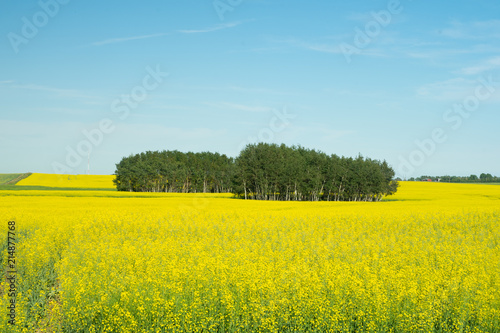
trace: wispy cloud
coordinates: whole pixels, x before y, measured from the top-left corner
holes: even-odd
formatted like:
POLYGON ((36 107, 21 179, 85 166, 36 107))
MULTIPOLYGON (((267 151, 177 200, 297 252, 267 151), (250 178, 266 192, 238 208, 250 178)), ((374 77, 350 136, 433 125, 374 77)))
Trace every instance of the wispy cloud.
POLYGON ((290 92, 274 90, 275 89, 261 88, 262 87, 257 88, 253 87, 233 86, 227 86, 229 87, 224 87, 220 89, 223 90, 229 90, 244 93, 257 93, 261 94, 282 95, 291 95, 292 93, 290 92))
POLYGON ((486 60, 473 66, 467 67, 460 70, 459 73, 466 75, 475 75, 488 71, 496 70, 500 69, 500 57, 497 56, 486 60))
POLYGON ((207 33, 216 31, 235 27, 243 23, 241 22, 231 22, 229 23, 221 24, 206 28, 200 29, 180 30, 177 31, 180 33, 186 34, 207 33))
MULTIPOLYGON (((323 38, 318 41, 306 41, 294 38, 273 41, 278 44, 286 45, 289 47, 297 48, 305 50, 323 53, 338 55, 344 54, 341 48, 341 44, 350 40, 344 37, 343 41, 339 36, 334 37, 329 37, 323 38), (336 40, 334 42, 328 40, 336 40)), ((363 56, 382 57, 386 57, 390 55, 389 51, 379 47, 369 47, 367 48, 359 49, 359 53, 355 55, 363 56)))
POLYGON ((213 91, 231 93, 236 92, 246 94, 255 94, 278 95, 296 95, 296 92, 287 91, 283 91, 259 87, 252 87, 229 85, 231 86, 224 86, 208 85, 204 86, 200 85, 183 85, 178 88, 192 90, 209 91, 213 91))
POLYGON ((288 47, 305 49, 308 50, 317 51, 327 53, 338 54, 342 52, 338 44, 329 43, 325 42, 316 42, 304 41, 300 39, 296 38, 287 38, 285 39, 274 39, 271 41, 272 43, 288 47))
MULTIPOLYGON (((113 38, 108 39, 91 43, 90 45, 95 46, 100 46, 110 44, 120 43, 132 41, 137 40, 148 39, 161 37, 174 34, 170 32, 163 32, 157 33, 144 35, 113 38)), ((235 27, 241 24, 243 22, 233 22, 229 23, 222 24, 202 29, 178 30, 177 33, 187 34, 204 33, 212 32, 216 31, 230 28, 235 27)))
POLYGON ((449 26, 443 29, 438 30, 437 33, 442 36, 454 39, 467 39, 476 40, 483 39, 500 38, 500 20, 477 21, 473 22, 463 22, 455 20, 450 22, 449 26))
POLYGON ((286 131, 280 133, 280 137, 285 141, 292 142, 296 142, 296 138, 302 138, 306 137, 313 138, 316 143, 327 144, 331 144, 332 142, 336 142, 345 138, 356 134, 356 132, 352 130, 340 129, 336 129, 324 124, 318 123, 312 123, 305 125, 291 124, 286 131))
POLYGON ((496 54, 500 53, 500 48, 493 45, 483 44, 478 44, 467 47, 456 47, 444 44, 440 45, 442 46, 437 45, 433 48, 429 47, 430 48, 421 47, 423 48, 411 48, 401 49, 401 53, 406 56, 412 58, 434 61, 443 60, 449 61, 450 60, 455 62, 460 61, 460 57, 469 55, 484 56, 496 54))
POLYGON ((11 85, 12 88, 28 90, 37 91, 48 92, 64 97, 69 97, 82 96, 82 93, 76 90, 70 89, 55 88, 53 87, 33 84, 29 84, 21 85, 17 84, 15 85, 11 85))
POLYGON ((467 79, 459 77, 447 80, 432 83, 428 84, 422 86, 417 89, 417 96, 422 98, 438 100, 445 101, 456 101, 463 100, 467 96, 474 92, 474 89, 477 84, 476 80, 467 79))
POLYGON ((482 81, 467 78, 459 77, 447 80, 427 84, 418 88, 416 92, 416 97, 419 98, 430 101, 435 101, 449 103, 450 105, 454 105, 458 103, 462 103, 473 96, 476 96, 478 87, 482 87, 482 89, 492 89, 484 87, 484 82, 489 82, 489 85, 493 86, 495 90, 493 92, 486 100, 481 100, 481 105, 485 105, 489 104, 497 107, 500 102, 500 83, 492 76, 487 75, 483 77, 482 81))
MULTIPOLYGON (((407 40, 403 38, 397 38, 394 43, 394 50, 396 54, 400 54, 407 57, 435 62, 446 61, 448 65, 451 60, 454 63, 460 61, 460 57, 470 55, 482 55, 482 57, 492 56, 500 53, 500 48, 497 44, 492 42, 500 37, 500 20, 496 20, 469 22, 463 22, 455 20, 449 22, 442 28, 437 30, 429 31, 425 41, 417 39, 407 40)), ((472 68, 458 72, 462 75, 469 71, 471 73, 481 69, 472 68)))
POLYGON ((319 137, 323 140, 329 142, 335 141, 346 136, 347 136, 351 135, 356 133, 355 132, 350 130, 342 130, 332 129, 325 126, 319 126, 318 124, 318 127, 313 129, 317 134, 319 131, 319 137))
POLYGON ((308 50, 316 51, 324 53, 337 54, 341 54, 342 52, 339 46, 337 45, 321 44, 302 42, 294 44, 297 46, 308 50))
POLYGON ((249 112, 268 112, 273 110, 273 108, 265 106, 253 105, 246 105, 227 102, 221 102, 219 103, 204 103, 207 105, 217 107, 221 107, 229 109, 242 111, 249 112))
MULTIPOLYGON (((442 29, 435 31, 429 31, 429 35, 425 39, 417 37, 409 38, 393 31, 386 31, 375 39, 372 45, 364 48, 360 48, 358 56, 383 57, 407 57, 424 60, 434 61, 453 58, 458 56, 472 54, 483 55, 500 53, 500 48, 490 41, 500 38, 500 20, 489 20, 463 23, 459 21, 451 21, 442 29), (457 45, 456 40, 470 40, 470 45, 457 45), (447 37, 444 40, 438 37, 447 37)), ((312 40, 302 40, 297 38, 279 39, 272 40, 275 44, 330 54, 342 54, 341 44, 346 43, 352 45, 354 36, 348 35, 325 37, 312 40)), ((362 21, 369 17, 365 14, 358 13, 350 15, 349 20, 362 21)), ((495 61, 485 65, 484 71, 497 65, 495 61)), ((484 68, 469 68, 470 73, 484 68)))
POLYGON ((90 95, 85 92, 73 89, 60 88, 42 85, 32 84, 19 84, 13 81, 6 81, 1 85, 5 88, 9 89, 26 90, 34 92, 38 92, 47 93, 60 98, 79 99, 83 100, 86 104, 102 104, 103 102, 102 98, 94 95, 90 95))
MULTIPOLYGON (((326 88, 322 90, 331 95, 335 95, 340 97, 355 98, 367 98, 374 99, 379 98, 383 96, 386 96, 386 92, 383 90, 374 90, 370 91, 358 90, 346 89, 330 88, 326 88)), ((384 99, 387 97, 383 97, 384 99)))
POLYGON ((105 40, 92 43, 91 45, 95 46, 99 46, 109 44, 125 42, 135 40, 145 39, 161 37, 164 36, 172 34, 170 33, 157 33, 153 34, 137 36, 132 36, 128 37, 116 38, 107 39, 105 40))
POLYGON ((369 12, 352 12, 346 16, 346 19, 350 21, 361 22, 366 22, 372 19, 374 19, 373 18, 369 12))

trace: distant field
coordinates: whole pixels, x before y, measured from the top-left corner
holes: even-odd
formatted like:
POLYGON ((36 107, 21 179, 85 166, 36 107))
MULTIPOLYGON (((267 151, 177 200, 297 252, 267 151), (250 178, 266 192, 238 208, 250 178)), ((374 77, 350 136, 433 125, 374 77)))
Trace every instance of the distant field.
POLYGON ((61 187, 38 186, 24 185, 10 185, 0 184, 0 191, 17 191, 15 192, 30 191, 73 191, 77 192, 84 191, 117 192, 115 188, 83 188, 61 187))
POLYGON ((0 174, 0 184, 3 184, 14 179, 20 175, 21 174, 0 174))
POLYGON ((441 183, 458 184, 466 184, 483 185, 500 185, 500 182, 470 182, 454 183, 447 182, 443 182, 441 183))
POLYGON ((13 185, 17 183, 19 181, 29 176, 31 174, 29 173, 17 173, 15 174, 0 174, 0 185, 8 184, 9 185, 13 185))
POLYGON ((65 175, 49 174, 35 173, 19 182, 16 185, 23 186, 40 186, 52 188, 67 188, 96 189, 114 189, 113 180, 115 176, 111 175, 65 175))

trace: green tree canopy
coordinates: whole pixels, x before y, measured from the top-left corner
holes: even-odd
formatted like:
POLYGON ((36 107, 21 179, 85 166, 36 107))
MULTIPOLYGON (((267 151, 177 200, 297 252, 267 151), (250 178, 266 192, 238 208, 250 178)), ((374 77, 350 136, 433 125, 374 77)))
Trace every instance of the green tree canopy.
POLYGON ((184 153, 177 151, 146 152, 123 158, 116 166, 116 178, 114 182, 120 191, 202 193, 232 193, 241 198, 262 200, 331 201, 379 201, 385 196, 395 194, 399 184, 393 180, 395 172, 387 163, 359 156, 355 158, 341 157, 302 147, 260 143, 247 145, 235 159, 216 153, 205 152, 199 153, 184 153))

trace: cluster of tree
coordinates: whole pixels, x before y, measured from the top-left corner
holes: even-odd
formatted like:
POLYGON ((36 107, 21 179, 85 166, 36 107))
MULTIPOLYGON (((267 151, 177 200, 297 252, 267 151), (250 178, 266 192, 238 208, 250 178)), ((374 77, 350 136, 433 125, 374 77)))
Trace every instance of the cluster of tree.
POLYGON ((475 175, 465 176, 450 176, 448 175, 436 177, 434 176, 423 176, 414 178, 410 178, 409 181, 424 181, 428 180, 435 181, 455 183, 496 183, 500 182, 500 177, 494 176, 488 173, 481 173, 480 176, 475 175))
POLYGON ((300 147, 289 147, 282 145, 260 143, 247 146, 235 161, 236 167, 233 188, 233 194, 246 199, 275 200, 307 200, 316 201, 320 200, 335 201, 379 201, 385 196, 397 192, 398 183, 393 181, 394 171, 386 162, 382 162, 358 156, 357 158, 346 158, 300 147))
POLYGON ((199 153, 172 151, 153 152, 149 151, 123 158, 116 166, 115 178, 114 183, 119 191, 150 192, 169 192, 192 193, 200 192, 207 193, 222 193, 231 192, 231 186, 234 169, 234 160, 224 155, 207 152, 199 153))
POLYGON ((178 151, 146 152, 123 158, 116 166, 114 183, 119 191, 151 192, 214 193, 232 193, 241 198, 263 200, 278 200, 379 201, 385 196, 393 194, 397 191, 398 183, 393 180, 395 172, 385 161, 381 162, 360 156, 356 158, 346 158, 300 147, 260 143, 247 146, 236 159, 215 153, 206 152, 200 153, 183 153, 178 151))

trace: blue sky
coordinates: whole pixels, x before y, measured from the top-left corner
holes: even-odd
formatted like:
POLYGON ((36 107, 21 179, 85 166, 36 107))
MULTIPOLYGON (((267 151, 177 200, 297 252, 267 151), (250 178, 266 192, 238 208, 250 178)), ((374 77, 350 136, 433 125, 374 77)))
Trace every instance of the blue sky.
POLYGON ((91 174, 112 174, 121 157, 149 150, 215 151, 235 157, 245 144, 261 141, 299 145, 345 156, 361 155, 390 162, 400 177, 452 174, 467 175, 485 172, 500 175, 500 18, 500 3, 494 0, 470 1, 275 1, 271 0, 95 1, 59 0, 25 1, 2 0, 0 15, 0 172, 86 173, 89 154, 91 174))

